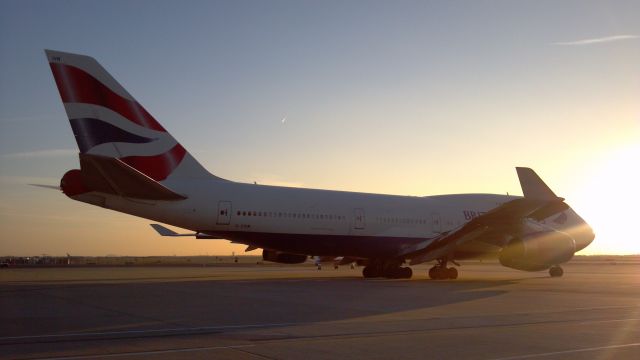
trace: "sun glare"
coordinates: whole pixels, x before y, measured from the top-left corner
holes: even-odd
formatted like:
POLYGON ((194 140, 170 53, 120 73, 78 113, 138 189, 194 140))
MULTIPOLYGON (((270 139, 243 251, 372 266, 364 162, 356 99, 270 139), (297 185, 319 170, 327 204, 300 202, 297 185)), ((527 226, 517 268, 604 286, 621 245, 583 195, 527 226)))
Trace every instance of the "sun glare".
POLYGON ((637 210, 640 203, 640 143, 635 143, 615 150, 602 159, 595 161, 592 168, 584 172, 587 179, 583 179, 584 186, 576 190, 575 199, 571 204, 576 210, 592 227, 596 235, 594 243, 582 252, 586 254, 604 253, 609 254, 640 254, 640 237, 637 231, 638 214, 637 210))

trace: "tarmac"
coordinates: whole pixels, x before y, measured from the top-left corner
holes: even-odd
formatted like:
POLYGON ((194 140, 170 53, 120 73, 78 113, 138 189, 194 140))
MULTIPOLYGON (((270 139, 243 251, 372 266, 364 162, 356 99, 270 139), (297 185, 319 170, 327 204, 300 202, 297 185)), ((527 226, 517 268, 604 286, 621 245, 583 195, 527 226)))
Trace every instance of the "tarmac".
POLYGON ((463 263, 458 280, 434 281, 427 278, 427 266, 413 266, 414 278, 406 280, 362 279, 360 268, 341 267, 338 271, 328 267, 318 272, 313 266, 263 266, 243 264, 209 267, 95 267, 25 268, 0 269, 0 358, 19 359, 323 359, 331 358, 404 359, 640 359, 640 266, 636 263, 577 263, 566 264, 563 278, 550 278, 546 272, 529 273, 503 268, 496 264, 463 263))

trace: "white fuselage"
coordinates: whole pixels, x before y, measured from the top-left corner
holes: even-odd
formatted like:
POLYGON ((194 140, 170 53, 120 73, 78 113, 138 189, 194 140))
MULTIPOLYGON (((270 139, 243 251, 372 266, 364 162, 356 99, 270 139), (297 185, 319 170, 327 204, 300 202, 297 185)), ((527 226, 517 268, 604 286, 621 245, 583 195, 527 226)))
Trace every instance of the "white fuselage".
MULTIPOLYGON (((78 200, 85 201, 119 211, 230 240, 262 247, 313 255, 368 257, 386 257, 426 239, 433 238, 459 227, 474 218, 518 197, 504 195, 482 194, 465 194, 419 197, 294 188, 248 184, 213 179, 203 180, 182 181, 167 185, 189 198, 181 201, 145 201, 92 193, 78 196, 78 200), (104 200, 96 201, 94 196, 101 196, 104 200)), ((489 239, 481 246, 477 242, 466 245, 472 252, 470 256, 488 252, 496 252, 509 240, 504 238, 489 239)), ((584 222, 574 211, 567 210, 568 220, 562 224, 549 224, 552 228, 565 231, 580 227, 584 222)), ((574 234, 579 249, 588 244, 587 238, 581 245, 580 234, 574 234)))

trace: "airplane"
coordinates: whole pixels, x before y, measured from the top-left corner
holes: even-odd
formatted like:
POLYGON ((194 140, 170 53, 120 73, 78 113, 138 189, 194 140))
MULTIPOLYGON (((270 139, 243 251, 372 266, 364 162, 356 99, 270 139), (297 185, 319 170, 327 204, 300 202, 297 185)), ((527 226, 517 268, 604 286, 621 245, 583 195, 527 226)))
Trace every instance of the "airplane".
POLYGON ((457 279, 457 260, 493 257, 506 267, 526 271, 548 270, 551 277, 563 276, 562 265, 593 241, 595 235, 590 226, 530 168, 520 167, 516 169, 524 196, 489 194, 460 194, 429 196, 404 196, 273 186, 229 181, 209 172, 126 90, 93 57, 51 50, 44 50, 79 149, 79 169, 68 170, 61 179, 60 190, 71 199, 190 230, 197 238, 224 239, 247 245, 251 249, 262 248, 263 260, 287 264, 304 263, 309 256, 343 258, 363 264, 363 278, 412 278, 413 272, 409 265, 436 262, 428 271, 428 277, 436 280, 457 279))

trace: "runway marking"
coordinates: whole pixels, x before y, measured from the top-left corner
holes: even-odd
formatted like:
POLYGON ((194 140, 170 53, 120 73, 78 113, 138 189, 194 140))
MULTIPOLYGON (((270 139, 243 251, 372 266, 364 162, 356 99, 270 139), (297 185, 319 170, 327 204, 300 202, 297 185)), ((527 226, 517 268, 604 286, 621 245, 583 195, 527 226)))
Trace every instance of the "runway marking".
POLYGON ((598 323, 617 322, 635 321, 639 321, 640 319, 640 318, 629 318, 627 319, 615 319, 595 320, 586 320, 582 323, 598 323))
POLYGON ((86 355, 78 355, 59 357, 36 358, 42 360, 58 360, 81 359, 108 358, 128 356, 135 356, 154 355, 163 354, 180 353, 200 351, 245 348, 257 346, 252 344, 246 344, 242 345, 218 346, 205 347, 183 348, 179 349, 159 350, 132 352, 86 355))
POLYGON ((307 325, 311 323, 269 323, 267 324, 255 324, 237 325, 215 326, 176 328, 156 329, 101 332, 70 333, 60 334, 31 335, 21 336, 0 337, 0 342, 4 341, 19 340, 47 339, 83 337, 115 336, 128 335, 181 332, 188 333, 204 332, 215 330, 246 329, 268 327, 277 327, 303 325, 307 325))
MULTIPOLYGON (((315 322, 291 322, 285 323, 250 324, 240 325, 207 326, 197 327, 170 328, 158 329, 136 330, 96 332, 33 335, 0 337, 0 344, 7 345, 5 342, 24 340, 54 340, 65 339, 71 341, 76 339, 81 340, 84 338, 118 336, 156 334, 170 333, 189 334, 204 333, 217 330, 254 329, 269 327, 302 326, 317 324, 315 322)), ((621 322, 636 321, 640 320, 640 318, 627 318, 629 319, 578 320, 560 321, 560 323, 571 322, 575 322, 584 324, 593 323, 621 322)), ((495 325, 493 326, 523 326, 532 325, 549 324, 550 322, 546 321, 544 322, 522 323, 514 323, 495 325)), ((440 329, 430 329, 433 330, 450 330, 450 328, 442 328, 440 329)), ((464 326, 455 328, 455 329, 468 328, 464 326)))
POLYGON ((640 346, 640 343, 633 343, 629 344, 613 345, 606 346, 586 348, 568 350, 552 352, 534 354, 530 354, 514 356, 498 358, 491 359, 494 360, 509 360, 524 359, 540 357, 545 357, 559 355, 570 354, 574 353, 587 352, 610 349, 622 348, 626 348, 640 346))

